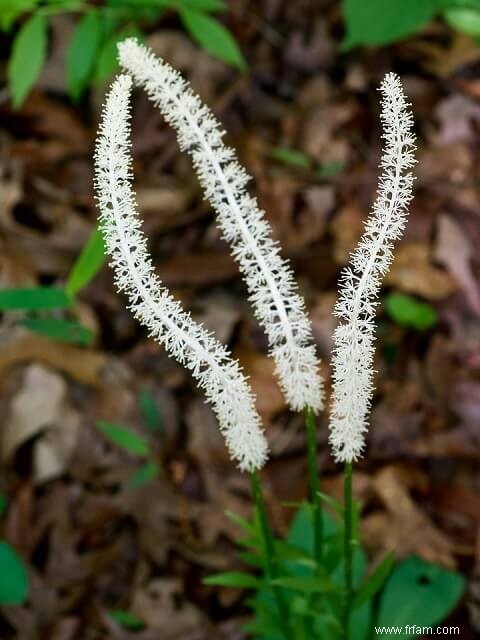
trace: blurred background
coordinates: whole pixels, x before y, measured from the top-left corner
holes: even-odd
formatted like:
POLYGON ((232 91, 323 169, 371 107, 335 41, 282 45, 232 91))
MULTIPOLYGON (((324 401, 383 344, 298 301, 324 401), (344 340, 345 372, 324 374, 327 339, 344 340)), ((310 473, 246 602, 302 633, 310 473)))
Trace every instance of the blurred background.
MULTIPOLYGON (((255 0, 0 0, 0 430, 0 635, 1 639, 242 640, 247 613, 242 590, 202 585, 209 573, 241 567, 234 544, 240 530, 223 514, 227 510, 250 516, 249 480, 230 463, 214 416, 188 374, 147 337, 112 286, 112 273, 104 262, 92 190, 92 151, 104 93, 116 67, 115 42, 135 34, 183 72, 221 120, 240 159, 254 179, 252 187, 296 273, 308 307, 324 373, 328 377, 338 274, 358 239, 376 191, 381 146, 377 87, 386 71, 399 72, 413 106, 419 142, 416 188, 409 222, 383 290, 378 315, 375 398, 366 456, 356 467, 355 492, 363 504, 362 537, 372 563, 392 548, 399 558, 413 554, 464 574, 467 592, 448 622, 459 626, 461 639, 479 638, 480 628, 480 162, 480 4, 476 1, 419 0, 255 0)), ((158 274, 195 317, 231 347, 251 379, 273 454, 263 477, 276 530, 285 531, 292 513, 281 504, 307 496, 304 417, 289 413, 275 381, 265 339, 246 301, 245 289, 202 194, 188 158, 179 152, 175 136, 141 92, 134 95, 133 136, 135 183, 140 210, 158 274)), ((319 417, 323 490, 340 499, 343 481, 327 447, 327 417, 319 417)))

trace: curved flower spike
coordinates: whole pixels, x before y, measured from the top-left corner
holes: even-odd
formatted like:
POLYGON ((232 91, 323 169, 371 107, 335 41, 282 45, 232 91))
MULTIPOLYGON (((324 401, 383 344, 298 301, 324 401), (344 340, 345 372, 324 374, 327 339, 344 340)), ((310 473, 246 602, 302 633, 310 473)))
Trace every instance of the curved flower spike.
POLYGON ((380 166, 384 169, 379 181, 378 195, 363 235, 340 279, 340 292, 334 313, 342 320, 334 333, 334 350, 332 364, 334 381, 330 441, 336 461, 351 462, 361 457, 364 446, 364 435, 368 426, 367 418, 373 393, 374 320, 381 280, 388 270, 393 258, 393 241, 401 236, 405 226, 408 206, 412 198, 413 174, 407 170, 414 165, 415 137, 412 131, 413 119, 398 76, 390 72, 385 77, 380 87, 382 95, 382 110, 381 117, 384 133, 385 144, 380 166))
POLYGON ((118 289, 126 293, 130 303, 129 307, 137 319, 149 329, 150 335, 163 345, 168 352, 190 371, 210 401, 217 416, 231 456, 242 470, 253 471, 263 466, 267 457, 267 445, 251 391, 238 363, 220 343, 202 326, 194 322, 190 316, 169 293, 155 273, 146 245, 146 239, 142 232, 131 182, 132 178, 130 148, 129 102, 131 87, 131 78, 122 74, 116 79, 106 100, 97 140, 95 159, 95 182, 102 229, 118 289))
POLYGON ((165 119, 177 132, 180 148, 190 154, 206 196, 216 211, 223 236, 232 245, 232 254, 238 264, 246 282, 256 317, 266 332, 280 385, 292 409, 301 410, 308 406, 316 412, 323 406, 322 382, 318 372, 318 363, 309 322, 291 270, 286 260, 281 257, 278 244, 272 240, 271 229, 255 199, 247 193, 246 187, 249 177, 236 159, 234 151, 223 143, 223 132, 217 120, 178 72, 132 37, 119 44, 120 64, 128 71, 161 111, 165 119))

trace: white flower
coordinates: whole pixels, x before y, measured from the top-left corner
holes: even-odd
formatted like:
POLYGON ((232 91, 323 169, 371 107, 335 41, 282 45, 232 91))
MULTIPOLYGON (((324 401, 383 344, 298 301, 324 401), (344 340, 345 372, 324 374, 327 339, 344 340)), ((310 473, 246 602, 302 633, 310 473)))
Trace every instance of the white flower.
POLYGON ((129 103, 131 84, 130 77, 123 75, 116 79, 106 100, 98 135, 95 158, 96 186, 101 225, 118 289, 127 293, 133 315, 149 329, 150 335, 163 344, 166 350, 190 371, 212 404, 231 455, 242 469, 252 471, 261 467, 267 459, 267 445, 251 391, 237 361, 232 358, 227 349, 200 325, 194 322, 190 316, 169 293, 155 273, 146 245, 146 239, 142 232, 131 182, 129 103))
POLYGON ((180 74, 132 37, 119 44, 120 63, 146 91, 148 95, 161 111, 167 121, 177 132, 180 148, 190 154, 206 196, 218 215, 218 222, 245 279, 255 313, 266 332, 280 385, 291 407, 295 410, 301 410, 308 406, 317 412, 323 405, 322 382, 318 372, 318 363, 313 342, 310 323, 306 315, 303 300, 299 295, 292 271, 287 261, 281 257, 278 244, 272 240, 271 229, 255 199, 247 193, 246 187, 249 177, 236 159, 234 151, 223 143, 223 131, 211 111, 205 106, 180 74))
POLYGON ((413 175, 407 170, 414 165, 415 136, 412 131, 413 118, 405 98, 399 77, 392 72, 385 76, 380 88, 382 95, 382 122, 385 142, 381 163, 383 171, 379 181, 378 195, 363 235, 340 279, 341 288, 335 311, 341 321, 334 334, 333 374, 334 378, 330 441, 336 461, 349 462, 356 460, 361 456, 364 446, 364 435, 368 425, 367 419, 373 393, 374 321, 378 295, 382 278, 388 270, 393 257, 393 241, 401 236, 405 225, 408 206, 412 198, 413 175))

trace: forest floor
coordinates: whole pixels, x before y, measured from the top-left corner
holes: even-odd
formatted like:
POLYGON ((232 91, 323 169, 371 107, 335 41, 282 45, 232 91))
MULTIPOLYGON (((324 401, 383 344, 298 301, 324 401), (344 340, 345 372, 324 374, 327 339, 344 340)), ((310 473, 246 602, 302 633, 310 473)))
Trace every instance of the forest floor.
MULTIPOLYGON (((177 22, 163 22, 146 39, 153 49, 183 71, 224 124, 230 142, 254 180, 253 187, 298 278, 309 311, 325 376, 328 380, 338 274, 360 234, 375 194, 381 145, 377 88, 385 72, 398 71, 413 105, 419 141, 415 194, 407 229, 381 297, 394 293, 410 294, 434 308, 439 320, 427 331, 401 326, 379 305, 375 397, 365 458, 355 468, 355 493, 363 503, 362 537, 372 563, 392 547, 400 558, 412 553, 464 573, 469 589, 449 623, 460 625, 462 640, 474 639, 480 632, 480 212, 480 46, 438 24, 393 47, 340 53, 341 25, 338 9, 312 9, 313 2, 240 1, 233 4, 227 20, 250 64, 244 76, 194 47, 177 22)), ((223 513, 228 510, 247 516, 251 513, 248 480, 230 463, 215 418, 188 374, 150 339, 125 308, 125 299, 115 291, 107 265, 79 297, 70 313, 97 336, 89 349, 56 342, 19 327, 17 313, 4 314, 1 325, 0 384, 2 467, 0 490, 8 502, 0 530, 28 563, 32 586, 28 605, 1 609, 1 638, 65 640, 108 638, 119 640, 242 640, 247 613, 241 590, 204 586, 201 579, 212 572, 239 567, 235 546, 238 529, 223 513), (97 426, 99 419, 127 426, 148 440, 160 474, 138 489, 128 482, 141 463, 107 440, 97 426), (128 610, 144 622, 143 630, 127 629, 110 611, 128 610), (153 398, 160 416, 146 412, 143 400, 153 398)), ((179 152, 174 134, 140 92, 134 99, 133 138, 135 185, 149 245, 161 278, 194 314, 231 347, 251 379, 273 454, 264 474, 271 514, 279 532, 286 529, 291 512, 281 502, 302 499, 307 491, 303 416, 290 414, 275 382, 264 336, 251 313, 244 288, 187 157, 179 152)), ((92 150, 105 88, 95 90, 76 106, 65 95, 62 63, 65 47, 60 19, 51 58, 39 84, 21 110, 13 111, 4 97, 0 104, 0 273, 2 288, 63 283, 97 221, 92 186, 92 150)), ((318 419, 324 492, 341 497, 341 473, 330 456, 326 416, 318 419)), ((9 41, 4 37, 0 45, 4 70, 9 41)))

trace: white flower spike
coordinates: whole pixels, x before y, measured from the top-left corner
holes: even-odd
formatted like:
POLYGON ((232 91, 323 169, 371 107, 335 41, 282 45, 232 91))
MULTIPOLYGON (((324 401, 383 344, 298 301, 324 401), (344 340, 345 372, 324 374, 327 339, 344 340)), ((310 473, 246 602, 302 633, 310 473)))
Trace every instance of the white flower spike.
POLYGON ((177 132, 180 148, 190 154, 206 196, 216 211, 223 236, 232 245, 232 251, 246 282, 256 317, 266 332, 280 385, 292 409, 302 411, 307 405, 317 412, 323 405, 323 393, 310 323, 288 262, 280 256, 278 244, 272 240, 271 229, 255 199, 247 193, 246 187, 249 177, 236 159, 234 151, 223 143, 223 132, 217 120, 178 72, 132 37, 119 44, 119 58, 122 66, 146 92, 149 97, 161 111, 165 119, 177 132))
POLYGON ((155 273, 146 245, 146 239, 142 232, 133 190, 131 186, 132 174, 131 168, 129 106, 131 78, 123 74, 116 79, 106 100, 97 140, 95 159, 95 181, 102 229, 118 289, 127 293, 133 315, 149 329, 150 334, 165 347, 167 351, 191 372, 211 403, 217 416, 230 453, 242 470, 253 471, 263 466, 267 457, 267 445, 251 391, 238 363, 229 353, 205 328, 194 322, 190 316, 169 293, 155 273))
POLYGON ((380 166, 383 170, 379 183, 377 197, 363 235, 340 279, 340 292, 335 311, 341 322, 334 333, 333 374, 333 399, 329 439, 337 462, 352 462, 361 457, 364 446, 364 435, 368 426, 368 414, 373 393, 374 320, 381 280, 388 270, 393 258, 393 241, 402 236, 412 195, 413 175, 408 170, 414 165, 415 137, 412 131, 413 117, 405 98, 399 76, 390 72, 385 77, 380 87, 382 95, 382 110, 381 117, 385 142, 380 166))

